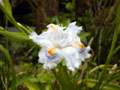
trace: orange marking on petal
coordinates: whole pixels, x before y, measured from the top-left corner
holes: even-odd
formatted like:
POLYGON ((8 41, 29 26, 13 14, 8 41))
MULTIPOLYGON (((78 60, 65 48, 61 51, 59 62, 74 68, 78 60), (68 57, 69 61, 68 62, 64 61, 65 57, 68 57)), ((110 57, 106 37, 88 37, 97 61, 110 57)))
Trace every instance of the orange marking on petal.
POLYGON ((53 30, 57 30, 55 29, 57 28, 52 25, 50 25, 50 29, 51 27, 53 30))
POLYGON ((82 49, 86 47, 80 42, 77 42, 77 44, 81 49, 82 47, 82 49))
POLYGON ((50 55, 54 55, 54 53, 56 49, 56 48, 52 46, 47 49, 47 53, 50 55))

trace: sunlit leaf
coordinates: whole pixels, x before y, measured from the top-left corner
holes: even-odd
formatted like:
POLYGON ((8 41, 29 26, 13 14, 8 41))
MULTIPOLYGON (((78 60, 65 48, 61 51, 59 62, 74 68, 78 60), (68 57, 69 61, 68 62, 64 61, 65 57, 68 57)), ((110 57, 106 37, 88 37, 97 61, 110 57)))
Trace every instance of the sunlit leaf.
POLYGON ((42 89, 38 88, 38 86, 30 81, 26 81, 25 83, 24 81, 24 85, 30 90, 40 90, 42 89))

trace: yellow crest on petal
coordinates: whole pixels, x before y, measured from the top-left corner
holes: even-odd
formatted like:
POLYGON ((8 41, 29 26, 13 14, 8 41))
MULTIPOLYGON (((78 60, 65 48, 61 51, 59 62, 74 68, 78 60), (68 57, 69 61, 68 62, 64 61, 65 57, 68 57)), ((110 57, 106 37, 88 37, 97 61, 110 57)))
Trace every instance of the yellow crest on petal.
POLYGON ((47 49, 47 53, 50 55, 54 55, 56 48, 53 46, 52 46, 47 49))
POLYGON ((79 46, 81 49, 85 48, 84 44, 80 43, 82 42, 78 42, 76 43, 78 47, 79 46))
POLYGON ((56 27, 52 25, 50 25, 50 29, 51 28, 54 30, 56 30, 56 27))

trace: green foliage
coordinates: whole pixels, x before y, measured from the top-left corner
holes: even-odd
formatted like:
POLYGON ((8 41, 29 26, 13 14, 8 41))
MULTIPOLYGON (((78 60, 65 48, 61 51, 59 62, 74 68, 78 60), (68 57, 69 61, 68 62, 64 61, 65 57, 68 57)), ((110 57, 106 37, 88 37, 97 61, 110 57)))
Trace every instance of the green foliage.
MULTIPOLYGON (((9 71, 10 73, 9 74, 11 74, 12 77, 12 80, 11 80, 11 87, 10 87, 10 90, 14 90, 16 85, 16 74, 14 69, 14 64, 13 63, 12 60, 9 54, 9 52, 8 52, 9 51, 4 48, 2 45, 0 45, 0 51, 2 51, 3 52, 8 63, 8 68, 4 70, 7 70, 8 69, 8 70, 11 70, 9 71), (9 68, 11 68, 9 69, 9 68)), ((4 60, 3 62, 5 62, 4 60)), ((7 88, 7 87, 5 86, 7 88)), ((2 73, 2 72, 1 72, 2 73)))
POLYGON ((105 66, 103 70, 99 79, 99 83, 97 84, 96 85, 96 89, 100 88, 101 84, 106 77, 107 67, 112 57, 114 51, 113 51, 115 47, 115 43, 116 44, 119 32, 119 28, 118 28, 120 25, 120 21, 117 20, 120 20, 120 16, 119 18, 120 14, 119 12, 120 10, 120 0, 119 2, 116 15, 116 27, 114 33, 112 44, 108 55, 107 60, 105 64, 105 66))
POLYGON ((11 16, 12 16, 12 10, 11 6, 9 2, 9 0, 3 0, 4 4, 3 9, 4 7, 4 11, 5 9, 7 13, 11 16))
POLYGON ((0 34, 4 36, 9 39, 16 41, 29 41, 30 40, 26 34, 25 33, 15 32, 9 32, 5 30, 0 30, 0 34))
MULTIPOLYGON (((49 70, 45 70, 43 69, 41 64, 38 63, 38 58, 37 57, 40 47, 36 45, 29 39, 28 35, 35 30, 33 30, 33 29, 28 26, 24 26, 16 21, 12 14, 12 10, 11 5, 8 0, 3 0, 4 5, 0 4, 0 9, 2 10, 6 17, 6 21, 5 27, 0 27, 0 33, 1 37, 0 44, 0 86, 1 90, 28 90, 26 89, 33 90, 120 90, 120 68, 119 64, 120 56, 119 57, 120 49, 120 36, 119 38, 120 30, 120 1, 118 0, 114 0, 110 3, 106 0, 102 0, 97 1, 95 0, 91 1, 87 1, 81 0, 81 2, 76 2, 79 0, 68 0, 62 1, 62 0, 58 3, 62 4, 63 2, 63 6, 60 6, 60 11, 57 16, 47 18, 49 23, 54 23, 61 24, 64 26, 70 25, 68 24, 73 21, 77 21, 77 24, 83 26, 83 29, 84 33, 79 35, 79 36, 82 40, 86 42, 90 45, 92 49, 90 53, 92 54, 91 58, 86 60, 81 66, 81 67, 73 72, 70 72, 66 67, 63 62, 58 65, 55 69, 49 70), (7 31, 8 23, 9 20, 17 29, 20 32, 13 32, 7 31), (62 11, 61 9, 64 5, 64 9, 62 11), (117 65, 116 67, 113 65, 117 65)), ((33 3, 31 0, 29 3, 33 3)), ((43 7, 42 10, 44 11, 43 7)))
POLYGON ((24 85, 30 90, 40 90, 40 88, 35 84, 30 81, 26 81, 25 83, 24 81, 24 85))
POLYGON ((71 2, 66 3, 66 9, 70 11, 73 11, 75 7, 75 0, 74 0, 71 2))

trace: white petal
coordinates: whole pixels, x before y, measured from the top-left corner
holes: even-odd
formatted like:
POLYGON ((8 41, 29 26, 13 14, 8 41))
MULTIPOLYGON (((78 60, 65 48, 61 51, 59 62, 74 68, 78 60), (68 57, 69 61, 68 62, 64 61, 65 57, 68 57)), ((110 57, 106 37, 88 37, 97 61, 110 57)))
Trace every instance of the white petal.
POLYGON ((57 25, 53 24, 51 24, 47 25, 47 28, 50 29, 51 27, 49 26, 52 26, 56 28, 57 25))
POLYGON ((54 53, 56 54, 52 56, 48 56, 45 48, 42 48, 40 52, 39 53, 39 63, 43 63, 44 64, 44 68, 47 69, 47 68, 51 69, 57 66, 57 64, 61 62, 62 58, 61 60, 61 55, 59 50, 58 50, 54 53))
POLYGON ((76 35, 82 30, 82 27, 78 27, 76 24, 76 22, 73 22, 73 24, 72 22, 64 32, 66 35, 67 36, 67 40, 65 41, 71 42, 73 44, 77 42, 80 42, 80 40, 79 36, 76 35))
POLYGON ((91 56, 92 55, 88 53, 90 50, 90 46, 89 46, 85 48, 84 49, 79 51, 80 57, 83 62, 86 58, 90 58, 91 56))
POLYGON ((53 24, 49 24, 48 26, 47 24, 48 31, 57 31, 65 29, 66 28, 58 25, 53 24))
POLYGON ((82 29, 82 27, 78 27, 76 24, 76 22, 74 22, 70 24, 65 31, 69 33, 71 35, 77 35, 79 32, 80 34, 80 32, 82 29))
POLYGON ((34 42, 38 43, 39 41, 38 35, 34 32, 32 32, 29 36, 29 38, 33 40, 34 42))
POLYGON ((76 69, 74 68, 79 68, 80 64, 81 66, 81 61, 79 59, 79 54, 75 48, 71 47, 67 47, 67 48, 62 49, 62 52, 65 59, 66 64, 69 70, 74 71, 76 69))
POLYGON ((47 25, 48 29, 47 31, 42 33, 39 35, 38 35, 34 32, 29 35, 29 38, 33 40, 36 43, 42 47, 42 48, 39 53, 39 62, 43 64, 44 68, 47 69, 47 68, 51 69, 57 66, 58 62, 59 64, 64 57, 64 59, 66 64, 69 70, 73 71, 81 65, 81 62, 85 60, 85 59, 90 57, 92 55, 88 53, 90 49, 90 47, 85 47, 87 48, 81 49, 81 48, 76 46, 76 42, 81 42, 80 38, 76 35, 82 30, 82 27, 78 27, 76 24, 76 22, 72 22, 74 23, 71 23, 65 31, 63 29, 65 28, 58 25, 52 24, 47 25), (56 48, 55 51, 56 52, 52 55, 50 55, 47 53, 48 47, 49 47, 52 46, 56 48))
MULTIPOLYGON (((54 29, 52 33, 52 30, 50 35, 52 36, 49 38, 53 45, 57 46, 59 46, 57 47, 62 46, 63 42, 65 42, 66 41, 64 36, 65 36, 63 32, 64 27, 62 27, 58 25, 55 26, 56 30, 54 32, 54 29)), ((51 25, 51 24, 50 23, 50 25, 51 25)))
POLYGON ((45 47, 51 45, 51 43, 49 39, 47 38, 49 38, 49 34, 47 33, 43 33, 39 35, 38 35, 34 32, 32 32, 29 36, 29 38, 33 40, 34 42, 43 47, 45 47))

